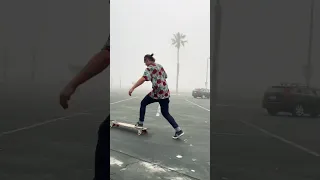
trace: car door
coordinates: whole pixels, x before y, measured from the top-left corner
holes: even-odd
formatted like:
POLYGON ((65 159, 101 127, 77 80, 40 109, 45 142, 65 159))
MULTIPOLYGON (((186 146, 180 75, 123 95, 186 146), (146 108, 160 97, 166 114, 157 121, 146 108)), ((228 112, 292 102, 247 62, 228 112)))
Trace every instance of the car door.
POLYGON ((303 103, 305 106, 307 112, 311 112, 311 113, 315 112, 317 104, 318 98, 316 94, 312 91, 313 90, 308 88, 304 88, 302 89, 303 99, 303 103))

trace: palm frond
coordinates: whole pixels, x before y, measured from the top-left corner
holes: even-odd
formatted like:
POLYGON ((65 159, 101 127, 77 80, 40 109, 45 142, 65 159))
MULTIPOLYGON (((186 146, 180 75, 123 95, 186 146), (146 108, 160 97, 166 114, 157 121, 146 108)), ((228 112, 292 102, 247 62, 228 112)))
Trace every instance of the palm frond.
POLYGON ((172 38, 171 41, 172 41, 172 45, 175 45, 177 43, 176 40, 177 39, 172 38))
POLYGON ((178 33, 174 34, 172 35, 174 35, 174 39, 177 40, 178 38, 178 33))
POLYGON ((180 47, 185 45, 186 42, 187 44, 187 40, 183 40, 186 38, 186 35, 182 33, 178 32, 172 35, 175 36, 171 39, 172 43, 172 45, 176 45, 174 46, 179 49, 180 47))

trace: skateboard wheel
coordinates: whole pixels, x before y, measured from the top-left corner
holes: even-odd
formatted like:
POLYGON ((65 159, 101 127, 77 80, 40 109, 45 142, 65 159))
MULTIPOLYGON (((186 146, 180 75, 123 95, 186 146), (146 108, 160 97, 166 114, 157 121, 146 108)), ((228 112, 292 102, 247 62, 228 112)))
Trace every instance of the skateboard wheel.
POLYGON ((147 132, 147 130, 142 130, 142 133, 146 134, 147 132))

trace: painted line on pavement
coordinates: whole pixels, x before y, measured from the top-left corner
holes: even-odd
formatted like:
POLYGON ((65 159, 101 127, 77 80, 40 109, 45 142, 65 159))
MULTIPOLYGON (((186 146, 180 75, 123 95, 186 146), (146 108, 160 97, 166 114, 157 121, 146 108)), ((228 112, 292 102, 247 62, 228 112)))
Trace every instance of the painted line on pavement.
POLYGON ((133 97, 131 98, 130 98, 118 101, 111 103, 110 102, 111 105, 115 104, 126 101, 131 100, 136 98, 138 97, 133 97))
MULTIPOLYGON (((0 137, 3 137, 1 136, 12 134, 20 131, 27 130, 44 125, 55 122, 60 120, 64 120, 71 117, 74 117, 82 115, 88 115, 88 112, 95 110, 97 110, 97 108, 89 110, 79 113, 74 113, 72 114, 67 116, 63 116, 58 118, 51 119, 38 123, 37 123, 27 126, 15 129, 8 131, 2 132, 0 133, 0 137)), ((115 104, 126 101, 137 98, 138 97, 133 97, 131 98, 122 100, 111 103, 109 104, 115 104)))
POLYGON ((186 99, 184 100, 186 101, 201 108, 205 110, 210 112, 210 109, 208 109, 193 102, 186 99))
POLYGON ((224 133, 214 132, 210 132, 214 135, 218 135, 217 136, 221 135, 224 136, 244 136, 244 134, 236 133, 224 133))
POLYGON ((292 146, 303 151, 312 155, 318 157, 320 156, 317 152, 310 150, 302 146, 295 143, 284 138, 274 134, 258 126, 257 126, 245 121, 241 121, 241 119, 240 122, 242 122, 242 123, 255 129, 260 131, 265 134, 269 136, 279 140, 282 141, 282 142, 292 146))

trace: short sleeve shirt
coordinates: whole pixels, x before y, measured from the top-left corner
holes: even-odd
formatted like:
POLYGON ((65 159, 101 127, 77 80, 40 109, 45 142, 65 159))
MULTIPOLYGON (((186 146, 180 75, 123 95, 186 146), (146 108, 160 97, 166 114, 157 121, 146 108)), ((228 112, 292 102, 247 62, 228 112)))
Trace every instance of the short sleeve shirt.
POLYGON ((147 81, 151 81, 152 85, 152 90, 149 94, 150 97, 154 99, 165 99, 170 97, 170 93, 167 82, 166 83, 167 75, 163 67, 159 64, 153 63, 146 68, 143 74, 144 79, 147 81))

